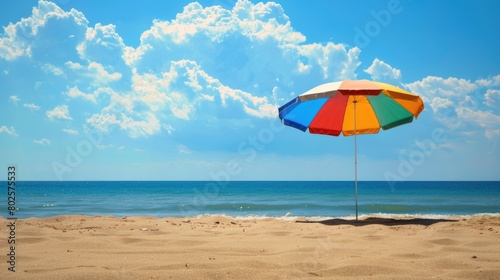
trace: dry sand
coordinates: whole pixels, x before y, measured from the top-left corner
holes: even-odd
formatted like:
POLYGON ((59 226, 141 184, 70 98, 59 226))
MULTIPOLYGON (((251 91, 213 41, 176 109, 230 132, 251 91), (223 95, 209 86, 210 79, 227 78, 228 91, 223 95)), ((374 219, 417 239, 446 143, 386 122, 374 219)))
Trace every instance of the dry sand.
POLYGON ((1 218, 1 279, 278 279, 314 279, 318 278, 345 279, 500 279, 500 216, 477 215, 470 217, 452 217, 448 219, 399 219, 369 218, 358 222, 338 219, 315 222, 269 219, 238 220, 226 217, 205 217, 179 218, 64 216, 49 218, 33 218, 17 220, 15 232, 16 273, 8 271, 9 246, 5 240, 9 237, 8 220, 1 218))

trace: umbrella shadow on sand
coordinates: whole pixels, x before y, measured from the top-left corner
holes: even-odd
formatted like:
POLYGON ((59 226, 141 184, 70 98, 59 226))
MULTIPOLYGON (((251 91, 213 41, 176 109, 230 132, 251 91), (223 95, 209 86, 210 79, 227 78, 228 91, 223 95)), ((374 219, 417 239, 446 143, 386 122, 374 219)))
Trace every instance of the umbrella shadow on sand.
POLYGON ((423 218, 403 219, 381 218, 372 217, 361 220, 337 219, 331 219, 319 221, 298 220, 297 223, 317 223, 330 226, 347 225, 357 226, 378 225, 390 226, 413 225, 418 225, 429 226, 437 223, 448 222, 458 222, 458 220, 446 219, 431 219, 423 218))

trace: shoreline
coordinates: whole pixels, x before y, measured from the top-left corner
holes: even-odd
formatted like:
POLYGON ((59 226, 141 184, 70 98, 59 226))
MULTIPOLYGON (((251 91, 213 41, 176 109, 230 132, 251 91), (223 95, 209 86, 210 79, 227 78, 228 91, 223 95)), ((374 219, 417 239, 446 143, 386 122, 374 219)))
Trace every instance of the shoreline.
MULTIPOLYGON (((242 215, 230 215, 222 213, 218 214, 204 214, 185 216, 165 216, 143 215, 112 215, 106 214, 98 215, 79 213, 75 214, 61 214, 50 216, 37 216, 17 218, 17 220, 23 220, 35 218, 38 219, 45 219, 61 217, 81 216, 92 217, 108 217, 117 218, 138 217, 160 219, 192 219, 216 217, 222 217, 237 220, 260 220, 271 219, 287 221, 304 220, 308 220, 317 221, 333 219, 355 220, 355 215, 337 216, 296 216, 289 213, 279 216, 258 215, 254 214, 242 215)), ((459 214, 405 214, 383 213, 373 213, 371 214, 359 214, 359 220, 370 218, 399 219, 458 219, 479 217, 490 218, 500 217, 500 213, 477 213, 465 215, 459 214)), ((0 219, 8 219, 8 217, 0 216, 0 219)))
MULTIPOLYGON (((410 217, 397 219, 384 217, 362 217, 359 222, 352 219, 333 218, 324 220, 311 220, 300 218, 293 220, 278 219, 270 217, 259 219, 236 219, 227 216, 213 215, 189 217, 168 217, 130 216, 124 217, 76 215, 20 219, 16 220, 16 272, 5 271, 14 279, 169 279, 210 279, 265 279, 334 278, 353 279, 362 278, 385 279, 401 278, 438 279, 498 279, 500 275, 500 214, 480 214, 471 216, 449 216, 440 218, 410 217)), ((7 244, 0 246, 2 264, 1 269, 7 270, 7 244)), ((0 218, 0 236, 9 236, 7 218, 0 218)))

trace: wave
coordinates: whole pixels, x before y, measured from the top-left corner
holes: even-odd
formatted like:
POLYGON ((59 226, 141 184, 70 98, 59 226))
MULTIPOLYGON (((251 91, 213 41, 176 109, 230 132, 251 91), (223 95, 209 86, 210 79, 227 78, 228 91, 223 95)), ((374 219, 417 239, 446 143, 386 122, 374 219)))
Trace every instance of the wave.
MULTIPOLYGON (((288 213, 283 216, 252 215, 238 215, 216 214, 204 214, 184 218, 195 218, 220 217, 243 221, 248 220, 264 220, 269 219, 274 220, 295 221, 299 220, 316 221, 321 221, 334 219, 351 220, 356 220, 355 215, 337 216, 295 216, 288 213)), ((451 220, 475 218, 500 218, 500 213, 480 213, 468 215, 454 215, 432 214, 403 214, 381 213, 374 213, 370 214, 363 214, 358 217, 361 220, 372 218, 393 219, 418 219, 441 220, 451 220)))

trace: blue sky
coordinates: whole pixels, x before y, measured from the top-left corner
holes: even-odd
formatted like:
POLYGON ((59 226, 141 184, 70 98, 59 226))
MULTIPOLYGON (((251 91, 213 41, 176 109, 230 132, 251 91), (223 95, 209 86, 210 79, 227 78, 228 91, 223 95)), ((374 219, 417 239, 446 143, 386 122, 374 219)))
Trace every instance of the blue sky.
POLYGON ((353 157, 353 138, 312 135, 282 125, 277 116, 277 108, 295 96, 323 83, 347 79, 371 79, 394 84, 422 96, 426 108, 414 123, 376 134, 358 136, 358 175, 361 180, 500 180, 500 54, 500 39, 497 21, 498 1, 420 1, 400 0, 366 1, 291 1, 260 2, 243 0, 181 1, 9 1, 0 2, 0 85, 0 153, 2 166, 17 165, 19 180, 352 180, 354 176, 353 157))

